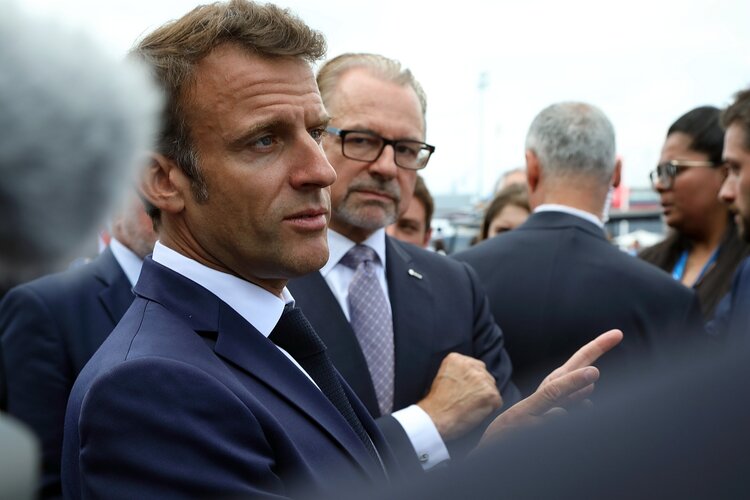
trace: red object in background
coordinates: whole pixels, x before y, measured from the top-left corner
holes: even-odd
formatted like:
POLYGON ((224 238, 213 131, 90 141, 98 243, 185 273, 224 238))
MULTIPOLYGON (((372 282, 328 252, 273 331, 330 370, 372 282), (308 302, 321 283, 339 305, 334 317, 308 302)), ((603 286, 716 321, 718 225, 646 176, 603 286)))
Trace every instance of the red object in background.
POLYGON ((614 208, 626 210, 629 208, 629 188, 621 184, 616 188, 614 189, 611 206, 614 208))

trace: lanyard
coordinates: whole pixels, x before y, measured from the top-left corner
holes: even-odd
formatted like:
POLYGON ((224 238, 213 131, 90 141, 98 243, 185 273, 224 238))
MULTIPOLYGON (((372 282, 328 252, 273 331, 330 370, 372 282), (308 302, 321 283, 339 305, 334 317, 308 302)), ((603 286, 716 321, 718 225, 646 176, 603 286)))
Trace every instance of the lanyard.
MULTIPOLYGON (((672 276, 675 280, 680 281, 684 274, 689 252, 686 248, 681 254, 672 272, 672 276)), ((695 281, 694 286, 699 283, 702 278, 709 268, 716 262, 720 248, 718 246, 709 259, 703 267, 700 273, 695 281)))

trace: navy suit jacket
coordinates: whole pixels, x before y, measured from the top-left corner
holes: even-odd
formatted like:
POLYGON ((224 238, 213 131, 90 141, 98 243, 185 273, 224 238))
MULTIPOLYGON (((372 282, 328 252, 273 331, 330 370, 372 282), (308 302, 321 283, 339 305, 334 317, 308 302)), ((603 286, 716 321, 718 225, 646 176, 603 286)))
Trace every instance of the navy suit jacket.
POLYGON ((130 283, 110 250, 106 249, 102 254, 86 265, 60 273, 43 277, 15 288, 8 292, 0 305, 0 337, 4 354, 8 387, 8 412, 29 425, 41 440, 43 456, 42 496, 47 497, 60 496, 60 460, 65 410, 70 391, 79 372, 115 326, 134 299, 130 283))
MULTIPOLYGON (((386 276, 393 319, 395 362, 394 411, 416 403, 426 395, 444 357, 453 351, 482 360, 496 380, 504 401, 504 409, 518 401, 519 393, 511 381, 511 364, 504 347, 503 335, 491 316, 487 300, 471 268, 444 257, 386 236, 386 276)), ((288 288, 327 346, 334 364, 374 417, 399 457, 415 457, 413 448, 400 425, 393 417, 380 415, 374 388, 363 353, 355 335, 338 302, 320 273, 316 272, 289 282, 288 288)), ((460 453, 471 446, 472 442, 462 442, 459 449, 451 449, 451 454, 460 453)), ((408 459, 402 465, 410 466, 408 459)))
MULTIPOLYGON (((137 297, 117 327, 87 364, 73 387, 66 414, 62 475, 64 493, 67 498, 95 498, 276 497, 314 493, 334 495, 331 479, 340 476, 371 483, 385 481, 384 473, 341 414, 298 368, 277 347, 216 296, 190 280, 147 258, 135 290, 137 297)), ((344 390, 387 465, 393 461, 377 427, 348 387, 344 390)))
POLYGON ((621 329, 625 335, 622 343, 597 363, 603 370, 599 385, 608 383, 607 366, 638 363, 645 358, 657 358, 670 351, 666 345, 672 341, 689 342, 699 337, 702 326, 699 304, 694 292, 676 282, 660 269, 622 252, 606 240, 603 230, 592 223, 576 216, 560 212, 534 213, 520 228, 494 237, 454 257, 468 263, 476 270, 488 294, 494 316, 506 336, 506 347, 514 365, 514 379, 524 395, 532 392, 549 372, 561 364, 580 347, 604 331, 615 328, 621 329))
POLYGON ((738 267, 734 277, 731 290, 717 307, 715 318, 706 326, 709 333, 728 339, 732 346, 739 344, 750 345, 750 258, 746 258, 738 267))

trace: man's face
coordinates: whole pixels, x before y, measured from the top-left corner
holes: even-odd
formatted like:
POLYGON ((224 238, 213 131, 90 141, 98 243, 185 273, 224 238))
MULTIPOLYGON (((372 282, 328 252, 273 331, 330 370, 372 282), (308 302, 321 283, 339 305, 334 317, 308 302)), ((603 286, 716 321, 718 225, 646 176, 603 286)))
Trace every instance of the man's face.
POLYGON ((727 128, 725 136, 723 155, 728 167, 728 175, 719 193, 720 198, 729 205, 731 210, 735 213, 735 218, 741 235, 745 241, 750 241, 750 152, 746 147, 746 138, 747 131, 736 121, 727 128))
POLYGON ((429 242, 431 231, 426 226, 426 215, 424 206, 420 199, 413 197, 410 202, 407 209, 398 219, 395 223, 388 226, 386 230, 389 235, 400 240, 422 247, 426 247, 429 242))
MULTIPOLYGON (((395 165, 393 148, 387 145, 379 158, 373 162, 364 162, 345 158, 342 154, 340 137, 327 136, 323 143, 326 154, 337 173, 337 181, 331 189, 333 212, 330 228, 356 242, 362 242, 375 231, 393 222, 409 205, 416 181, 416 171, 404 169, 395 165)), ((424 140, 424 127, 421 107, 416 94, 410 86, 404 86, 382 80, 361 69, 353 69, 344 74, 339 81, 327 108, 332 117, 332 125, 343 130, 361 130, 373 132, 387 139, 424 140)))
POLYGON ((312 71, 307 63, 297 58, 262 58, 230 43, 216 48, 196 66, 195 85, 186 101, 186 117, 207 188, 208 198, 204 203, 196 201, 189 189, 189 183, 183 181, 185 204, 180 221, 175 230, 190 256, 210 267, 236 275, 278 294, 288 278, 308 273, 323 267, 328 257, 326 224, 330 214, 330 199, 328 187, 335 179, 335 173, 326 159, 319 143, 328 120, 312 71))

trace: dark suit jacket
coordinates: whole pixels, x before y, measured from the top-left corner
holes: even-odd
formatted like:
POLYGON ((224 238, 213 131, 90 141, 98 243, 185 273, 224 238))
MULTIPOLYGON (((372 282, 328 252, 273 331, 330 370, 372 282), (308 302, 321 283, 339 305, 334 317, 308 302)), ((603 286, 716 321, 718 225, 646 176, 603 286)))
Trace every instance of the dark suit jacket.
POLYGON ((41 440, 43 456, 43 472, 42 495, 47 497, 60 495, 60 458, 65 410, 70 390, 79 372, 111 331, 134 299, 130 283, 109 248, 93 261, 81 267, 41 278, 15 288, 8 292, 0 305, 0 337, 4 354, 8 387, 8 412, 28 424, 41 440))
MULTIPOLYGON (((384 473, 340 413, 293 363, 237 313, 208 290, 147 258, 135 290, 137 297, 125 316, 80 374, 72 390, 66 414, 62 475, 65 498, 107 498, 266 497, 328 492, 335 474, 371 483, 385 481, 384 473)), ((355 410, 387 464, 392 460, 377 427, 348 387, 344 387, 355 410)))
POLYGON ((750 346, 750 258, 746 258, 738 267, 730 291, 717 308, 715 318, 706 326, 710 334, 729 339, 731 346, 741 345, 750 346))
MULTIPOLYGON (((502 393, 506 408, 519 400, 518 391, 511 381, 511 365, 504 348, 503 334, 497 327, 490 313, 486 297, 480 288, 476 277, 469 267, 455 262, 443 256, 386 237, 386 275, 393 318, 395 361, 394 410, 402 409, 421 400, 428 392, 442 360, 449 353, 458 352, 484 361, 502 393)), ((393 417, 380 415, 375 392, 364 356, 355 335, 340 306, 321 274, 317 272, 289 281, 288 288, 327 346, 334 364, 374 417, 399 457, 414 456, 414 451, 402 428, 393 417)), ((471 443, 462 443, 467 448, 471 443)))
POLYGON ((592 223, 572 215, 559 212, 534 213, 520 228, 490 239, 454 257, 473 265, 488 293, 493 314, 506 336, 506 346, 514 366, 514 379, 524 395, 532 392, 545 376, 569 357, 581 346, 606 330, 617 328, 624 332, 624 340, 615 350, 605 355, 598 364, 604 370, 599 385, 607 384, 607 366, 638 361, 667 352, 666 345, 673 339, 686 342, 697 338, 702 324, 698 302, 694 292, 677 283, 662 271, 619 250, 607 241, 603 231, 592 223))

